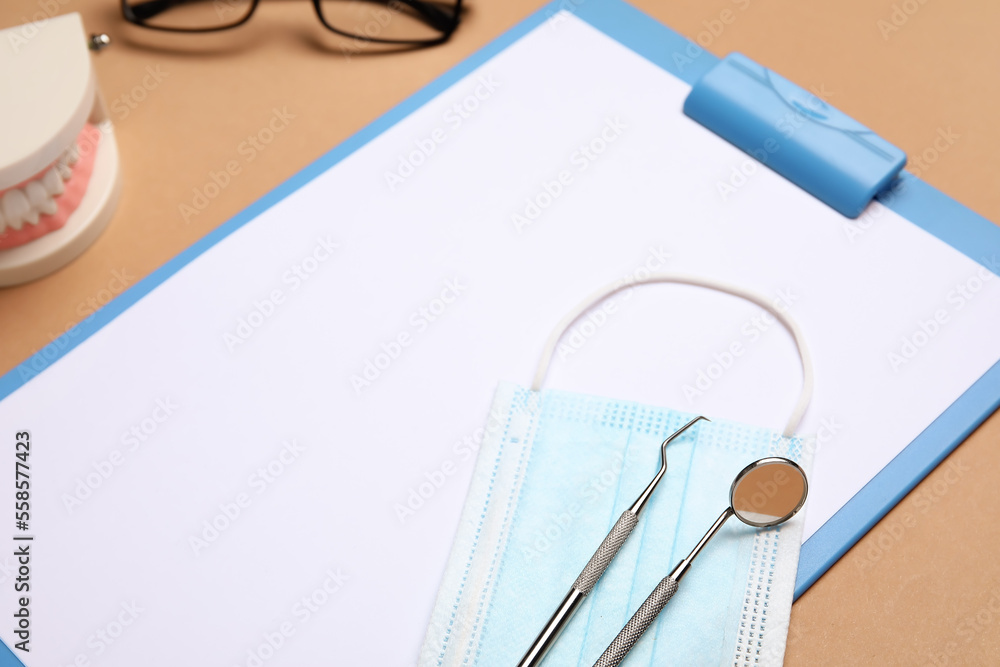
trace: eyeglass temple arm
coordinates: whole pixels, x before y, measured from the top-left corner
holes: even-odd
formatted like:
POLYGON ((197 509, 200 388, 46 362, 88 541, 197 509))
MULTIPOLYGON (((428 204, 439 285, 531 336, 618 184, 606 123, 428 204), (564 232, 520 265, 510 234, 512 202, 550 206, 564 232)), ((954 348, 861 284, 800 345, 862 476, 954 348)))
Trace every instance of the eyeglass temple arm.
POLYGON ((154 17, 176 6, 196 2, 201 2, 205 0, 146 0, 146 1, 133 4, 129 3, 125 4, 126 9, 135 19, 144 20, 154 17))
MULTIPOLYGON (((368 0, 379 4, 394 5, 404 5, 412 9, 431 27, 442 32, 446 32, 452 29, 456 16, 450 14, 433 3, 420 0, 368 0)), ((127 8, 135 19, 144 20, 152 18, 176 6, 205 0, 148 0, 134 4, 126 4, 127 8)))
MULTIPOLYGON (((451 14, 433 2, 427 2, 420 0, 384 0, 384 4, 391 6, 395 4, 408 6, 421 16, 425 23, 437 30, 443 32, 448 32, 453 28, 457 18, 457 12, 451 14)), ((369 0, 375 2, 380 2, 380 0, 369 0)))

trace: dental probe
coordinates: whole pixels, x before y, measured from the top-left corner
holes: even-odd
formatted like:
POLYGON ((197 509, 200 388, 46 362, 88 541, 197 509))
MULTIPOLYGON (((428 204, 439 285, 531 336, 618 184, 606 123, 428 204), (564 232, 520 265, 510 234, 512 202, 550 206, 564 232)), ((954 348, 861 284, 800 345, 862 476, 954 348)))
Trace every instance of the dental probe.
POLYGON ((706 417, 698 416, 667 437, 661 445, 661 464, 659 470, 645 489, 631 507, 624 511, 588 562, 571 587, 569 592, 518 664, 518 667, 531 667, 539 664, 558 637, 584 599, 592 590, 637 524, 639 514, 645 506, 667 470, 666 447, 671 441, 700 420, 710 421, 706 417))

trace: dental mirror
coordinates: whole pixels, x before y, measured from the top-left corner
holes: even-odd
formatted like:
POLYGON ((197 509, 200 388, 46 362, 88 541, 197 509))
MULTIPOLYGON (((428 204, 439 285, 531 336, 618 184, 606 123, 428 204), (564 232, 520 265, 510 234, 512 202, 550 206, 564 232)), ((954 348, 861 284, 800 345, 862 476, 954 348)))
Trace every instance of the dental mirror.
POLYGON ((746 467, 737 477, 732 485, 730 493, 730 503, 731 509, 738 519, 749 525, 757 527, 769 527, 785 522, 800 510, 805 501, 807 493, 807 481, 804 473, 798 465, 789 460, 781 458, 767 458, 755 462, 746 467))
POLYGON ((760 528, 775 526, 792 518, 804 505, 808 491, 808 484, 804 471, 794 462, 786 458, 768 457, 751 463, 737 475, 730 489, 730 504, 685 559, 680 562, 668 576, 662 579, 597 661, 594 667, 616 667, 627 654, 675 593, 681 580, 700 551, 732 515, 749 525, 760 528))

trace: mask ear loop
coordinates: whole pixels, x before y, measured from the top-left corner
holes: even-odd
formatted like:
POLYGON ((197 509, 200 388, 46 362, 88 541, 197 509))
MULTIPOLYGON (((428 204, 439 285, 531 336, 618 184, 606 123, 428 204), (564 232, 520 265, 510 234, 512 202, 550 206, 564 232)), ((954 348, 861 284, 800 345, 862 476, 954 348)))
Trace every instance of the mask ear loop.
POLYGON ((721 281, 679 273, 654 273, 645 278, 626 282, 619 280, 598 290, 586 298, 558 323, 546 343, 531 386, 532 391, 540 391, 550 365, 552 357, 560 339, 574 322, 594 306, 615 293, 638 284, 663 283, 687 284, 730 294, 744 299, 760 306, 775 316, 791 334, 797 346, 803 372, 802 386, 798 399, 782 433, 783 437, 791 437, 800 423, 811 400, 814 376, 812 362, 803 333, 795 321, 775 308, 766 297, 752 291, 721 281))

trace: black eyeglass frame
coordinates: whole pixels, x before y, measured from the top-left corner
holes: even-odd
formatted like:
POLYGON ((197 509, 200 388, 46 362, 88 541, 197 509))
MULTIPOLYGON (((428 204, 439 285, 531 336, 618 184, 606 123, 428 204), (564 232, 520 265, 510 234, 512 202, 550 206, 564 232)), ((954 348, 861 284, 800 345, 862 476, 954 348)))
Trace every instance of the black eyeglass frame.
MULTIPOLYGON (((387 44, 398 44, 435 45, 447 41, 456 30, 460 22, 462 6, 462 0, 454 0, 454 16, 443 29, 430 26, 443 32, 439 37, 427 39, 385 39, 343 31, 330 24, 323 15, 321 6, 322 0, 310 0, 322 25, 329 30, 344 37, 363 40, 369 42, 387 44)), ((251 18, 261 0, 249 0, 251 4, 250 9, 243 18, 233 23, 221 26, 200 28, 182 28, 165 26, 149 25, 146 20, 137 16, 130 5, 130 0, 121 0, 121 10, 126 21, 144 28, 170 32, 193 33, 217 32, 238 27, 244 24, 251 18)), ((423 0, 389 0, 384 2, 374 1, 378 4, 389 4, 393 2, 413 7, 428 6, 423 0)), ((190 0, 176 0, 179 5, 190 0)))

